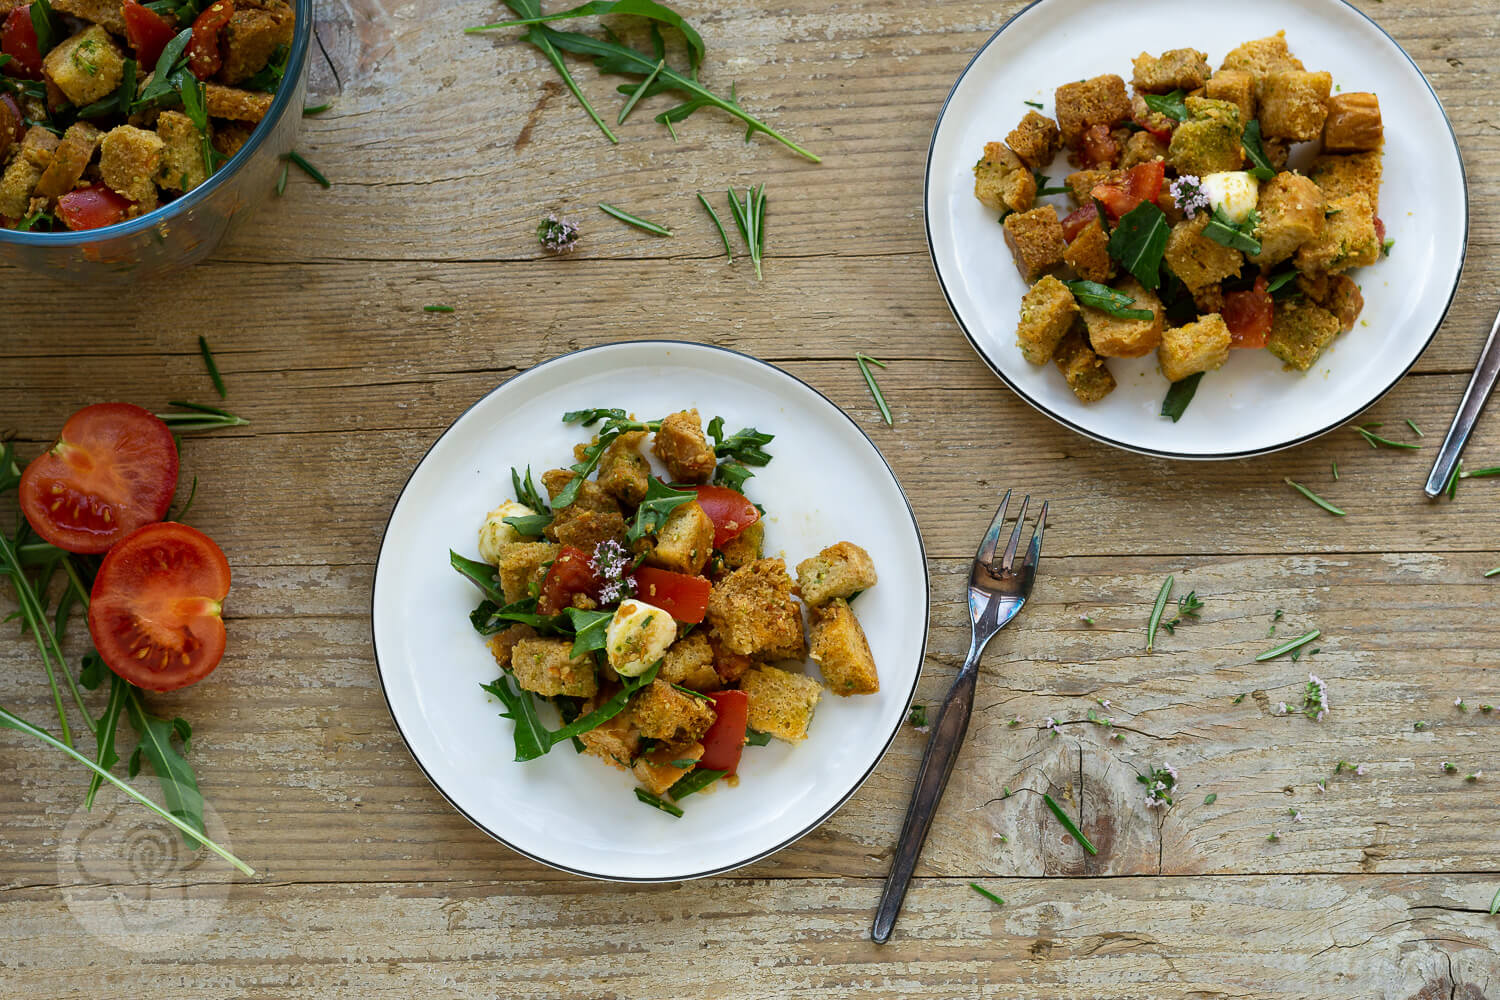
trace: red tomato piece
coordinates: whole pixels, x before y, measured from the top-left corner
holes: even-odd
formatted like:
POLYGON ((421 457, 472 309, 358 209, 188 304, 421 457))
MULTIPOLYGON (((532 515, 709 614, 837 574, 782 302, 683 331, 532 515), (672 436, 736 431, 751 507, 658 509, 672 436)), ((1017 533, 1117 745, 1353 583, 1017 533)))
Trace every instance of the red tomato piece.
POLYGON ((219 71, 223 63, 222 32, 234 13, 233 3, 228 0, 216 0, 198 15, 192 26, 192 36, 187 48, 189 70, 201 80, 207 80, 219 71))
POLYGON ((3 70, 6 75, 41 80, 43 73, 43 61, 34 27, 30 15, 30 3, 12 9, 0 29, 0 51, 12 57, 3 70))
POLYGON ((227 642, 221 607, 230 587, 231 570, 222 550, 203 533, 180 523, 148 524, 118 542, 104 558, 92 587, 88 620, 91 637, 106 665, 120 677, 141 688, 164 692, 191 685, 211 673, 221 660, 227 642))
POLYGON ((1252 290, 1232 292, 1225 294, 1222 315, 1231 335, 1231 346, 1237 348, 1264 348, 1271 330, 1274 313, 1274 301, 1267 290, 1268 284, 1265 276, 1258 276, 1252 290))
POLYGON ((178 454, 170 429, 151 413, 130 404, 110 403, 88 406, 69 417, 55 445, 28 465, 20 480, 19 495, 23 512, 34 530, 49 543, 74 553, 102 553, 134 530, 164 517, 174 495, 178 473, 178 454))
POLYGON ((167 19, 135 0, 123 0, 122 11, 127 40, 134 50, 138 63, 146 73, 154 69, 165 46, 177 33, 175 21, 167 19))
POLYGON ((1092 197, 1102 203, 1112 219, 1118 219, 1145 201, 1155 202, 1159 198, 1164 180, 1165 164, 1159 160, 1134 166, 1127 173, 1121 184, 1101 184, 1094 187, 1091 193, 1092 197))
POLYGON ((752 502, 735 490, 722 486, 706 485, 691 487, 697 494, 698 502, 715 526, 714 546, 719 549, 761 518, 760 514, 752 502))
POLYGON ((667 611, 677 622, 696 623, 703 621, 712 585, 705 577, 692 576, 656 568, 642 566, 634 574, 638 599, 667 611))
POLYGON ((748 714, 748 696, 742 690, 728 690, 710 693, 716 714, 715 720, 702 738, 703 751, 698 766, 708 770, 719 770, 732 774, 736 773, 746 737, 748 714))
POLYGON ((1101 123, 1087 128, 1080 140, 1079 155, 1085 168, 1102 168, 1111 166, 1117 163, 1121 152, 1120 147, 1112 135, 1110 127, 1101 123))
POLYGON ((1374 225, 1378 239, 1383 245, 1386 237, 1386 227, 1383 221, 1379 216, 1374 216, 1374 225))
POLYGON ((580 594, 596 597, 601 583, 591 565, 589 554, 578 548, 564 545, 549 569, 541 585, 537 612, 542 615, 557 615, 572 605, 574 596, 580 594))
POLYGON ((1097 206, 1091 202, 1066 216, 1062 221, 1062 226, 1065 239, 1070 243, 1092 222, 1098 218, 1097 206))
POLYGON ((59 197, 57 204, 57 215, 70 230, 86 230, 100 228, 123 221, 133 203, 104 185, 91 185, 86 187, 73 190, 59 197))

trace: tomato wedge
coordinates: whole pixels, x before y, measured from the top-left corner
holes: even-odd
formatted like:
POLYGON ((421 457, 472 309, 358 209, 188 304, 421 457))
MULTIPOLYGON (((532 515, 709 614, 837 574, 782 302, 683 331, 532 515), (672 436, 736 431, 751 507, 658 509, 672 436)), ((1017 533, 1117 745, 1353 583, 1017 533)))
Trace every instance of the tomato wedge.
POLYGON ((703 621, 712 586, 710 581, 703 577, 687 575, 653 567, 641 567, 634 572, 638 599, 661 608, 671 614, 675 620, 686 623, 697 623, 703 621))
POLYGON ((590 563, 590 555, 577 547, 564 545, 549 569, 541 585, 537 610, 540 615, 557 615, 573 605, 573 599, 578 593, 596 597, 601 584, 590 563))
POLYGON ((223 57, 221 34, 233 15, 234 7, 230 0, 217 0, 201 12, 193 22, 191 39, 187 47, 189 69, 199 80, 207 80, 218 72, 222 65, 223 57))
POLYGON ((11 76, 41 80, 43 72, 43 61, 30 13, 31 5, 27 4, 11 9, 0 30, 0 52, 12 57, 1 72, 11 76))
POLYGON ((135 51, 137 62, 148 71, 155 67, 164 48, 177 33, 175 21, 167 19, 136 0, 123 0, 122 9, 126 38, 135 51))
POLYGON ((1257 276, 1252 290, 1231 292, 1225 295, 1222 315, 1231 336, 1231 347, 1252 349, 1265 347, 1271 330, 1274 316, 1274 302, 1268 291, 1268 282, 1264 276, 1257 276))
POLYGON ((1091 196, 1103 204, 1107 213, 1114 219, 1119 218, 1143 202, 1155 202, 1159 197, 1164 180, 1165 164, 1159 159, 1147 163, 1137 164, 1128 171, 1122 183, 1114 184, 1101 184, 1094 187, 1091 196))
POLYGON ((1096 205, 1091 202, 1066 216, 1061 223, 1066 241, 1070 243, 1092 222, 1098 218, 1098 211, 1096 205))
POLYGON ((118 542, 105 557, 93 584, 88 619, 91 637, 106 665, 120 677, 139 687, 160 692, 171 691, 195 683, 213 671, 222 658, 227 640, 221 606, 230 589, 230 567, 221 549, 203 533, 182 524, 169 522, 146 525, 118 542))
POLYGON ((704 769, 725 771, 730 774, 735 774, 741 756, 747 731, 748 709, 748 695, 742 690, 726 690, 708 694, 714 703, 715 720, 702 738, 703 751, 698 766, 704 769))
POLYGON ((86 407, 69 417, 53 447, 30 463, 21 477, 19 493, 22 510, 33 529, 47 542, 74 553, 101 553, 138 528, 163 518, 174 495, 178 473, 178 454, 170 429, 151 413, 130 404, 109 403, 86 407))
POLYGON ((760 512, 744 495, 728 487, 713 485, 691 487, 698 496, 698 502, 715 526, 714 546, 719 549, 761 518, 760 512))
POLYGON ((68 192, 59 197, 57 203, 57 215, 69 229, 75 231, 101 228, 122 221, 133 203, 104 185, 91 185, 68 192))

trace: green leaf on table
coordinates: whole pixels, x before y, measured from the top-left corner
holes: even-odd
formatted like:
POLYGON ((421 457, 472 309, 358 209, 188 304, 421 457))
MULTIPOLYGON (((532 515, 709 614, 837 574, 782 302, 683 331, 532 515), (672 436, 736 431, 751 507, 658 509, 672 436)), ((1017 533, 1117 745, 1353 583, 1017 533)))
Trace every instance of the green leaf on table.
MULTIPOLYGON (((173 743, 174 737, 183 736, 182 719, 170 722, 148 714, 137 689, 129 687, 125 695, 125 707, 130 721, 140 740, 138 749, 150 764, 161 788, 167 811, 201 834, 206 834, 203 819, 203 802, 194 771, 173 743)), ((199 840, 184 832, 184 841, 192 848, 199 847, 199 840)))
MULTIPOLYGON (((109 697, 105 710, 97 721, 96 744, 96 762, 102 771, 109 772, 119 759, 116 747, 116 738, 120 717, 124 709, 130 685, 117 675, 111 674, 111 685, 109 697)), ((105 779, 96 772, 92 777, 85 799, 85 808, 91 808, 97 793, 105 779)))
MULTIPOLYGON (((550 14, 532 16, 465 29, 469 33, 512 27, 524 26, 560 20, 591 16, 620 15, 634 15, 675 28, 682 34, 686 43, 691 67, 696 71, 706 53, 705 45, 699 32, 674 10, 653 0, 592 0, 577 7, 550 14)), ((511 4, 513 10, 518 6, 511 4)))
POLYGON ((1143 201, 1119 219, 1109 238, 1108 245, 1109 254, 1134 276, 1143 287, 1149 290, 1155 290, 1161 283, 1160 270, 1170 232, 1165 213, 1153 203, 1143 201))

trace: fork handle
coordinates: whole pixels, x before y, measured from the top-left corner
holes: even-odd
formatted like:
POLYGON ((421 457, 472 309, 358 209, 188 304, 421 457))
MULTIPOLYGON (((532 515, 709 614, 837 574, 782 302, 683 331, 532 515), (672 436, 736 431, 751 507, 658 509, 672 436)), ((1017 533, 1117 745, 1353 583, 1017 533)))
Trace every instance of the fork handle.
POLYGON ((942 704, 923 757, 914 791, 871 931, 872 941, 882 944, 889 940, 915 868, 967 730, 973 707, 981 648, 973 649, 942 704))
POLYGON ((1437 498, 1446 489, 1466 443, 1486 402, 1500 377, 1500 316, 1498 314, 1449 431, 1442 445, 1423 492, 1430 498, 1437 498))

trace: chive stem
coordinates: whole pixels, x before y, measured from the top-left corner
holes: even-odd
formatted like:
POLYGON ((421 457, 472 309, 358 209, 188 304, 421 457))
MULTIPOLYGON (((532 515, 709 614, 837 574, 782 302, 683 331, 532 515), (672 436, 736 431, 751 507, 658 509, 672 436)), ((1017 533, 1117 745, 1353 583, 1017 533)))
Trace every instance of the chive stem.
POLYGON ((1097 855, 1098 851, 1074 822, 1052 798, 1049 794, 1043 792, 1043 800, 1063 826, 1079 843, 1090 855, 1097 855))
POLYGON ((427 305, 423 307, 425 312, 432 313, 451 313, 455 312, 455 307, 444 305, 427 305))
POLYGON ((1342 517, 1347 515, 1346 511, 1330 503, 1306 487, 1286 477, 1284 482, 1323 509, 1332 515, 1342 517))
POLYGON ((1005 906, 1005 901, 996 894, 988 890, 974 882, 968 882, 969 887, 979 894, 998 906, 1005 906))
POLYGON ((726 231, 718 215, 701 191, 696 194, 698 199, 710 216, 721 238, 728 260, 732 264, 734 259, 726 231))
POLYGON ((597 207, 609 215, 632 226, 653 234, 666 237, 674 236, 672 231, 665 227, 630 214, 612 205, 605 203, 599 203, 597 207))
POLYGON ((1286 642, 1269 650, 1263 652, 1255 657, 1256 662, 1262 662, 1270 660, 1304 646, 1320 637, 1322 633, 1319 629, 1314 629, 1301 636, 1286 642))
POLYGON ((283 155, 282 159, 297 166, 322 187, 326 189, 332 186, 330 181, 322 173, 297 151, 293 150, 283 155))
POLYGON ((894 426, 893 417, 875 378, 868 365, 872 363, 882 368, 887 368, 887 364, 867 355, 856 353, 855 358, 866 383, 874 398, 883 420, 889 426, 894 426))
POLYGON ((221 399, 227 398, 227 393, 225 385, 209 345, 205 337, 200 334, 198 341, 201 355, 216 391, 221 399))
POLYGON ((1174 577, 1169 575, 1160 588, 1152 612, 1148 621, 1146 650, 1148 654, 1153 652, 1155 638, 1168 600, 1173 589, 1174 577))

